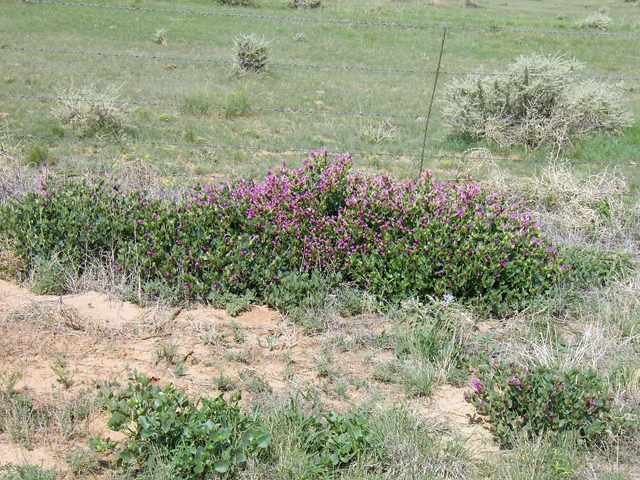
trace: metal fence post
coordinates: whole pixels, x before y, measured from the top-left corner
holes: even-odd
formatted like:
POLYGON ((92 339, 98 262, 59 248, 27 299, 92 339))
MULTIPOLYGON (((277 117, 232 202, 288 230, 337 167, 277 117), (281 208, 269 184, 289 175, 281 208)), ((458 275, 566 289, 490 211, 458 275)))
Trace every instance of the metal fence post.
POLYGON ((443 56, 446 37, 447 31, 447 27, 444 27, 440 51, 435 76, 430 102, 427 115, 424 133, 419 173, 419 177, 422 175, 424 160, 426 152, 427 136, 436 91, 440 72, 441 64, 443 56))

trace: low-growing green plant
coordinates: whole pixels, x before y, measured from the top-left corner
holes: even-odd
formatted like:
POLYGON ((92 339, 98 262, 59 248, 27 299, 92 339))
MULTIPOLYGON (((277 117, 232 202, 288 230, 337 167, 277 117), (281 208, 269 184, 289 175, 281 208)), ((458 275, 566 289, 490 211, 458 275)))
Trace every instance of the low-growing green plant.
POLYGON ((269 54, 269 48, 272 43, 254 33, 249 34, 240 34, 234 40, 235 62, 235 73, 256 73, 264 71, 266 67, 269 54))
POLYGON ((77 476, 85 476, 98 473, 101 469, 100 463, 95 451, 78 449, 69 452, 66 456, 66 461, 69 468, 72 473, 77 476))
POLYGON ((51 165, 51 164, 55 163, 55 158, 51 156, 48 146, 39 145, 35 145, 29 149, 25 157, 25 162, 30 165, 39 166, 51 165))
POLYGON ((590 370, 575 369, 563 370, 538 364, 526 369, 500 363, 487 366, 483 366, 478 373, 478 379, 474 381, 474 390, 466 397, 481 413, 489 418, 492 431, 498 440, 503 444, 509 446, 517 434, 532 437, 546 433, 563 432, 571 432, 587 443, 603 441, 611 432, 616 433, 625 427, 626 421, 612 406, 610 393, 602 377, 590 370))
POLYGON ((45 469, 40 466, 23 463, 25 464, 18 465, 8 464, 0 466, 0 480, 57 480, 59 477, 59 472, 52 469, 45 469))
MULTIPOLYGON (((202 398, 194 402, 184 393, 171 384, 164 388, 152 385, 149 378, 141 374, 136 374, 132 382, 122 391, 108 391, 106 409, 110 416, 108 427, 113 430, 124 433, 126 437, 116 447, 119 465, 148 469, 163 453, 172 459, 169 468, 173 478, 201 478, 216 473, 230 476, 242 469, 249 458, 257 456, 271 444, 271 434, 260 425, 258 416, 241 412, 239 404, 240 396, 235 394, 228 403, 222 396, 214 398, 202 398)), ((104 445, 113 446, 113 442, 94 440, 93 448, 101 449, 104 445)))
MULTIPOLYGON (((231 293, 214 290, 209 294, 208 299, 211 305, 217 308, 224 308, 230 316, 235 317, 251 309, 251 305, 256 301, 256 294, 254 291, 250 290, 245 291, 242 295, 238 295, 231 293)), ((238 324, 234 322, 231 326, 235 336, 235 334, 238 324)))
POLYGON ((219 375, 213 378, 213 385, 221 392, 228 392, 236 389, 237 385, 235 381, 230 377, 224 374, 225 373, 220 373, 219 375))
POLYGON ((277 423, 277 427, 291 436, 291 440, 296 440, 300 442, 299 449, 308 456, 309 462, 306 466, 306 471, 310 478, 318 478, 337 475, 360 457, 366 456, 370 459, 379 459, 383 446, 382 441, 373 435, 374 426, 370 422, 370 416, 363 412, 341 415, 334 412, 322 415, 316 411, 304 411, 296 398, 292 398, 286 406, 278 411, 271 414, 277 423))
POLYGON ((577 287, 598 286, 604 286, 610 282, 623 279, 638 269, 635 256, 629 253, 587 246, 573 246, 563 250, 563 263, 569 266, 570 274, 567 278, 567 282, 577 287))
POLYGON ((248 391, 255 394, 262 393, 272 393, 272 389, 268 382, 262 377, 257 374, 252 370, 247 369, 239 373, 240 378, 243 382, 242 384, 244 388, 248 391))
POLYGON ((169 365, 174 365, 178 363, 182 359, 179 353, 180 344, 174 342, 170 342, 157 345, 154 354, 154 360, 156 364, 162 362, 163 362, 169 365))
POLYGON ((34 258, 30 274, 31 278, 31 289, 35 294, 52 295, 61 295, 68 292, 68 283, 69 279, 74 277, 74 273, 67 260, 54 252, 49 258, 38 256, 34 258))

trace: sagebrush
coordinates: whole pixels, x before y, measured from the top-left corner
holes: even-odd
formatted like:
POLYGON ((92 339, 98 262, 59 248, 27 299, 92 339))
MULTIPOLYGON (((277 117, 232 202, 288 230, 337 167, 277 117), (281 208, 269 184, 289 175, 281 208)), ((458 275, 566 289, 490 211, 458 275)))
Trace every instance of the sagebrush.
POLYGON ((568 146, 575 140, 595 132, 619 132, 622 128, 631 124, 631 117, 623 105, 623 90, 621 85, 612 85, 594 80, 577 78, 576 74, 585 68, 585 64, 573 59, 567 59, 560 55, 533 54, 520 56, 508 67, 505 75, 477 74, 454 80, 447 85, 445 91, 445 115, 452 132, 473 141, 488 140, 496 143, 503 147, 521 146, 534 150, 544 146, 559 149, 568 146))

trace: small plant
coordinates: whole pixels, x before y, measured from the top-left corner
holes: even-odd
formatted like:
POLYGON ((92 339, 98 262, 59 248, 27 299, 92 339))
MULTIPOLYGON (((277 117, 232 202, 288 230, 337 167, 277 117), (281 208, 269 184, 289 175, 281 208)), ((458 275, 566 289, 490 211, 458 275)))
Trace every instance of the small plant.
POLYGON ((310 9, 321 8, 323 5, 321 0, 290 0, 288 3, 288 7, 296 9, 310 9))
POLYGON ((38 256, 34 260, 33 267, 30 273, 33 293, 47 295, 61 295, 69 291, 67 284, 69 279, 73 277, 73 273, 66 260, 60 256, 54 253, 48 258, 38 256))
POLYGON ((73 450, 67 454, 66 461, 70 471, 77 476, 82 477, 98 473, 101 469, 98 457, 94 451, 78 449, 77 450, 73 450))
POLYGON ((154 360, 156 364, 163 362, 169 365, 175 365, 184 359, 182 359, 179 353, 179 349, 180 345, 175 342, 166 343, 157 345, 154 353, 154 360))
POLYGON ((214 377, 213 381, 213 385, 221 392, 228 392, 233 390, 237 387, 236 383, 232 378, 228 376, 221 372, 220 375, 216 377, 214 377))
POLYGON ((480 7, 480 3, 479 0, 464 0, 464 6, 468 8, 478 8, 480 7))
MULTIPOLYGON (((221 395, 215 398, 201 398, 195 403, 184 393, 171 384, 164 388, 152 385, 148 377, 138 373, 125 389, 117 392, 108 391, 106 409, 110 416, 108 427, 112 430, 124 433, 126 438, 116 444, 117 464, 125 468, 134 467, 145 469, 152 468, 158 459, 165 455, 171 459, 167 468, 171 474, 170 478, 210 478, 214 473, 232 476, 244 467, 248 459, 259 455, 271 444, 271 435, 260 424, 258 416, 242 413, 238 403, 241 397, 235 394, 228 403, 221 395)), ((115 442, 108 440, 93 440, 93 447, 100 450, 113 446, 115 442)))
POLYGON ((318 376, 332 380, 339 376, 339 371, 335 368, 334 363, 333 357, 329 351, 325 350, 323 354, 315 359, 318 376))
POLYGON ((349 286, 345 286, 337 291, 337 309, 341 316, 346 317, 350 317, 368 312, 374 311, 376 307, 375 299, 370 296, 365 292, 349 286))
POLYGON ((268 383, 263 377, 259 376, 252 370, 247 370, 240 372, 239 376, 243 382, 243 387, 248 391, 255 394, 264 393, 272 393, 272 388, 268 383))
POLYGON ((244 328, 241 325, 234 321, 232 321, 228 324, 232 331, 232 334, 236 343, 244 343, 246 337, 245 336, 244 328))
POLYGON ((157 29, 152 36, 152 38, 153 42, 162 45, 167 45, 168 41, 166 37, 168 30, 161 28, 162 29, 157 29))
POLYGON ((73 86, 65 88, 60 88, 58 95, 60 99, 52 111, 53 116, 79 136, 84 138, 89 137, 121 137, 125 134, 126 126, 126 111, 117 102, 119 95, 119 89, 114 87, 107 87, 99 90, 94 84, 77 88, 73 86))
POLYGON ((575 23, 576 27, 582 29, 595 29, 604 31, 614 22, 609 16, 605 10, 601 9, 592 13, 583 19, 575 23))
POLYGON ((617 414, 611 406, 611 398, 603 379, 592 371, 579 369, 563 370, 537 364, 525 370, 505 363, 482 367, 474 384, 474 391, 466 397, 477 409, 480 413, 489 417, 493 433, 502 444, 509 446, 515 436, 522 434, 530 438, 544 433, 565 432, 573 432, 581 439, 589 443, 603 440, 610 431, 618 431, 624 427, 625 422, 622 416, 617 414))
POLYGON ((372 124, 371 123, 362 125, 357 132, 360 138, 368 142, 377 144, 390 142, 396 138, 399 132, 399 128, 395 126, 387 119, 385 119, 378 123, 372 124))
MULTIPOLYGON (((214 290, 209 295, 208 299, 212 306, 219 308, 224 308, 230 316, 235 317, 242 313, 250 310, 252 305, 256 299, 256 295, 254 291, 248 290, 242 295, 236 295, 228 292, 224 293, 214 290)), ((235 328, 232 324, 232 329, 235 328)), ((237 326, 239 325, 232 322, 237 326)))
POLYGON ((52 157, 47 146, 37 145, 29 149, 25 157, 25 162, 30 165, 39 166, 51 165, 51 164, 55 163, 55 158, 52 157))
POLYGON ((248 73, 258 73, 264 71, 266 67, 269 54, 269 47, 272 42, 258 36, 254 33, 249 34, 240 34, 234 39, 235 61, 235 74, 248 73))
POLYGON ((63 355, 57 355, 50 366, 51 369, 57 377, 57 380, 62 384, 65 389, 69 389, 74 383, 73 378, 73 373, 69 370, 67 362, 63 355))
POLYGON ((294 41, 302 43, 307 41, 308 37, 308 35, 303 32, 299 32, 293 35, 293 37, 294 41))
POLYGON ((227 358, 231 361, 232 361, 245 364, 249 364, 251 359, 251 354, 250 356, 249 352, 238 350, 240 351, 232 351, 227 354, 227 358))
POLYGON ((8 371, 0 372, 0 396, 8 396, 12 395, 15 387, 18 382, 24 377, 24 373, 20 367, 14 366, 12 370, 8 371))

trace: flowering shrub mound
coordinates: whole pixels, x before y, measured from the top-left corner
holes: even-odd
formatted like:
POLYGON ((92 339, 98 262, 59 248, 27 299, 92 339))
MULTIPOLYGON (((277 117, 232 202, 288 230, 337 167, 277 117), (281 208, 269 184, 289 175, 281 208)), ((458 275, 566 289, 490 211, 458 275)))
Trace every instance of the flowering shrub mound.
POLYGON ((350 281, 377 296, 395 300, 449 295, 499 311, 520 306, 528 299, 545 291, 562 269, 556 251, 543 239, 535 221, 516 204, 508 204, 500 195, 483 192, 478 184, 436 180, 429 171, 416 181, 400 182, 386 176, 374 177, 351 172, 348 154, 329 163, 325 154, 312 154, 303 168, 288 169, 284 166, 261 181, 248 180, 199 188, 192 199, 184 204, 146 199, 143 193, 120 193, 117 185, 43 184, 40 191, 5 209, 3 228, 16 242, 18 253, 27 261, 35 256, 58 254, 80 268, 90 257, 112 262, 115 270, 189 298, 205 298, 213 291, 241 294, 250 288, 267 300, 284 279, 304 282, 314 271, 338 281, 350 281))
POLYGON ((577 369, 565 370, 538 365, 528 369, 522 369, 509 365, 498 364, 482 368, 474 384, 474 391, 465 398, 474 405, 480 413, 490 418, 492 431, 502 444, 510 446, 517 432, 529 437, 547 432, 575 431, 583 440, 590 442, 601 440, 614 429, 624 428, 624 419, 620 416, 616 417, 605 383, 594 371, 577 369))

